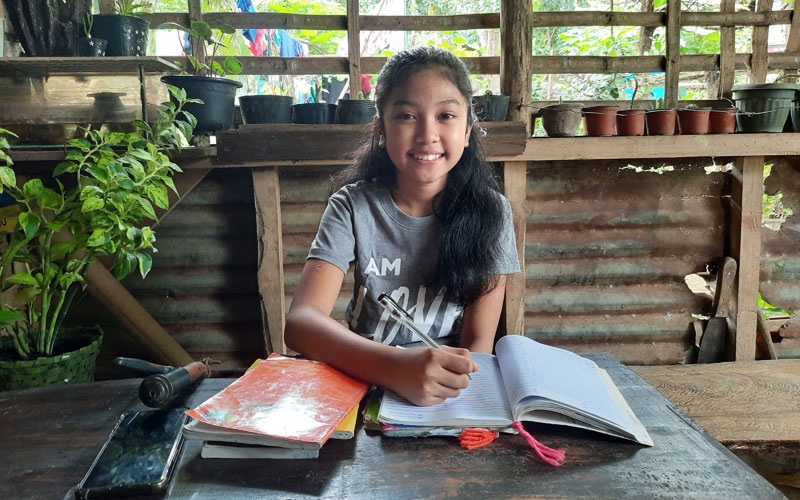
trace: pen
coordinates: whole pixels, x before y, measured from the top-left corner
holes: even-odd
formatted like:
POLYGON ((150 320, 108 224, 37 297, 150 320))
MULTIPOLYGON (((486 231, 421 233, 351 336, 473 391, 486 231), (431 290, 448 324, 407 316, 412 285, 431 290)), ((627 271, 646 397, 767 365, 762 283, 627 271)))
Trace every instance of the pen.
MULTIPOLYGON (((389 313, 392 317, 414 333, 421 339, 424 344, 433 349, 440 349, 440 346, 430 337, 419 329, 412 319, 410 314, 402 308, 386 293, 383 293, 378 296, 378 301, 389 313)), ((470 379, 471 381, 471 376, 467 374, 470 379)))

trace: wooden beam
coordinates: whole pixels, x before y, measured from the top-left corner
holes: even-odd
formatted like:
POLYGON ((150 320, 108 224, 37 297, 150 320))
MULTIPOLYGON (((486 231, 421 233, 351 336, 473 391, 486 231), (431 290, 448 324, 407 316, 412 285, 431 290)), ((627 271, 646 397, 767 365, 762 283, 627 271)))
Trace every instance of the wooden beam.
POLYGON ((282 235, 279 178, 277 167, 253 169, 252 174, 256 211, 256 217, 260 246, 257 277, 265 329, 264 336, 266 350, 270 353, 286 353, 287 349, 284 341, 285 309, 282 235))
MULTIPOLYGON (((768 70, 767 65, 768 26, 757 26, 753 28, 751 53, 752 54, 750 78, 750 83, 765 83, 768 70)), ((772 0, 757 0, 756 8, 757 12, 769 12, 772 8, 772 0)))
POLYGON ((666 48, 665 63, 665 107, 672 108, 676 107, 679 99, 680 63, 680 25, 681 19, 680 0, 667 0, 666 48))
POLYGON ((800 52, 800 2, 795 2, 791 18, 791 24, 790 28, 785 52, 800 52))
POLYGON ((473 14, 444 16, 360 16, 360 23, 362 31, 429 31, 483 29, 498 29, 500 25, 500 15, 496 13, 473 14))
MULTIPOLYGON (((718 92, 717 95, 728 99, 732 98, 731 90, 734 84, 735 68, 735 27, 726 27, 720 27, 720 54, 718 92)), ((735 5, 735 0, 721 0, 720 8, 723 13, 730 13, 734 11, 735 5)))
MULTIPOLYGON (((202 4, 201 0, 188 0, 189 28, 192 22, 196 22, 203 21, 202 4)), ((206 48, 204 42, 194 37, 190 37, 191 41, 192 55, 198 60, 205 60, 206 48)), ((191 67, 187 60, 187 64, 181 67, 191 67)))
POLYGON ((114 14, 114 0, 99 0, 98 5, 100 14, 114 14))
POLYGON ((527 208, 526 197, 526 178, 527 162, 505 162, 503 169, 505 194, 511 204, 517 251, 520 265, 521 272, 509 276, 506 283, 505 302, 505 334, 524 334, 524 295, 526 286, 525 273, 525 249, 527 208))
POLYGON ((500 85, 502 94, 511 96, 507 119, 524 123, 526 130, 526 138, 531 136, 531 115, 526 105, 531 99, 531 61, 532 51, 531 4, 530 0, 501 0, 501 42, 500 85))
POLYGON ((347 0, 347 29, 349 73, 349 77, 350 99, 358 99, 358 93, 361 89, 361 69, 360 54, 361 50, 360 45, 359 10, 359 0, 347 0))
POLYGON ((764 157, 738 157, 734 163, 731 203, 732 207, 731 216, 739 219, 732 222, 732 241, 731 254, 738 262, 735 355, 735 360, 755 360, 755 346, 757 330, 759 275, 761 244, 761 229, 764 157))

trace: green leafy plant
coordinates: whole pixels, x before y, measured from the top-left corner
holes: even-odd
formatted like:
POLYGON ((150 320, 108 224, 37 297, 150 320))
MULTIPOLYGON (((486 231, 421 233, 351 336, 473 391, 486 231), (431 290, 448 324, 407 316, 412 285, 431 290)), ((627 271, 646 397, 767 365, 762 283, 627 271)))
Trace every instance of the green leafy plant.
POLYGON ((192 45, 192 54, 187 56, 190 63, 191 68, 182 68, 185 73, 200 76, 224 76, 228 74, 239 74, 243 68, 239 60, 229 55, 221 62, 214 60, 219 47, 227 47, 224 37, 228 40, 237 32, 233 27, 226 25, 212 29, 208 23, 195 21, 191 23, 191 28, 187 28, 179 24, 170 22, 161 24, 158 28, 167 29, 176 29, 189 34, 193 38, 192 45), (214 35, 215 30, 220 34, 218 39, 214 35))
POLYGON ((83 30, 86 38, 91 38, 91 31, 93 24, 93 16, 91 12, 87 12, 83 20, 83 30))
POLYGON ((321 103, 323 98, 321 94, 329 92, 325 89, 324 89, 320 80, 315 78, 313 85, 310 90, 309 97, 309 102, 317 103, 321 103))
POLYGON ((138 2, 135 0, 115 0, 114 5, 114 12, 119 15, 136 16, 145 12, 150 8, 150 4, 146 2, 138 2))
MULTIPOLYGON (((151 270, 154 230, 140 223, 147 220, 158 220, 155 208, 168 209, 168 189, 176 191, 171 174, 182 171, 166 154, 171 150, 179 150, 183 141, 190 136, 196 120, 182 109, 187 100, 183 90, 169 87, 176 101, 163 103, 152 126, 140 120, 134 121, 135 131, 127 133, 87 129, 84 138, 68 140, 65 160, 55 166, 50 187, 37 177, 18 185, 10 156, 0 153, 0 183, 3 190, 16 200, 20 209, 16 225, 5 236, 6 244, 0 256, 0 289, 3 299, 0 303, 0 333, 22 359, 53 355, 61 323, 75 293, 83 284, 83 277, 88 265, 98 256, 116 254, 113 269, 115 276, 121 279, 137 268, 143 277, 151 270)), ((6 139, 0 137, 0 147, 8 148, 6 139)))

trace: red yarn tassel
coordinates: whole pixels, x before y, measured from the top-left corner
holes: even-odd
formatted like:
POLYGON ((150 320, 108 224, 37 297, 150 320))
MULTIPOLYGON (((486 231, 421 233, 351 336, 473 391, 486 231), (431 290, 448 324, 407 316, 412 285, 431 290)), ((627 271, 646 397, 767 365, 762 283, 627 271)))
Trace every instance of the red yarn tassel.
POLYGON ((526 440, 540 458, 547 463, 554 466, 562 466, 565 460, 565 451, 547 447, 536 441, 532 435, 525 430, 521 422, 517 421, 512 424, 512 428, 518 431, 526 440))
POLYGON ((492 442, 498 435, 498 433, 484 429, 470 428, 462 431, 458 438, 462 446, 469 450, 470 450, 485 446, 492 442))

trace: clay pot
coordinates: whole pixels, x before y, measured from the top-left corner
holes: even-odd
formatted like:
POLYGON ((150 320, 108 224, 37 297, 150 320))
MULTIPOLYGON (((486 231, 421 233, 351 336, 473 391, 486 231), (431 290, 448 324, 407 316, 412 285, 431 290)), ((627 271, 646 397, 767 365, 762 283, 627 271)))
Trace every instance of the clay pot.
POLYGON ((581 119, 581 110, 584 104, 578 103, 561 103, 541 108, 539 111, 542 121, 542 125, 549 137, 574 137, 581 119))
POLYGON ((618 111, 616 118, 617 135, 622 136, 640 136, 644 135, 645 129, 645 110, 641 109, 630 109, 618 111))
POLYGON ((584 129, 586 136, 598 136, 605 137, 615 135, 615 123, 618 106, 592 106, 594 107, 583 108, 584 129))
POLYGON ((709 121, 709 116, 710 110, 707 108, 686 108, 677 110, 679 133, 682 135, 704 135, 708 133, 709 121))
POLYGON ((653 136, 656 135, 674 135, 676 126, 676 110, 672 109, 668 110, 656 110, 647 112, 646 117, 647 135, 653 136))
POLYGON ((714 109, 710 110, 709 119, 708 134, 727 134, 734 133, 736 122, 736 108, 725 108, 723 109, 714 109))

